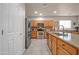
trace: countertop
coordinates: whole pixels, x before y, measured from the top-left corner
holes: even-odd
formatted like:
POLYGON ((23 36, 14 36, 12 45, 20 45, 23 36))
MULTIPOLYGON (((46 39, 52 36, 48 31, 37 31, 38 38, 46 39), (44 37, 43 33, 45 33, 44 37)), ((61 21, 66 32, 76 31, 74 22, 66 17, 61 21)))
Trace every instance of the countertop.
POLYGON ((70 33, 66 33, 69 34, 64 36, 62 35, 57 35, 53 33, 55 32, 49 31, 47 32, 50 33, 50 34, 55 36, 61 39, 62 40, 63 40, 68 43, 72 45, 77 48, 79 48, 79 35, 74 34, 70 33))

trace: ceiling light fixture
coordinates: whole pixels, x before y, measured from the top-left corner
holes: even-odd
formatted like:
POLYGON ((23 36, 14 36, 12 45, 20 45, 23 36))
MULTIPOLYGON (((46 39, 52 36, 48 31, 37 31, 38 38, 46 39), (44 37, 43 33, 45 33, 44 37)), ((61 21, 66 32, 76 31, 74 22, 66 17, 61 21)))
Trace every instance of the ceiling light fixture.
POLYGON ((57 13, 57 11, 53 11, 53 13, 57 13))
POLYGON ((37 14, 39 12, 35 11, 34 13, 37 14))
POLYGON ((44 14, 40 13, 39 15, 42 16, 44 14))

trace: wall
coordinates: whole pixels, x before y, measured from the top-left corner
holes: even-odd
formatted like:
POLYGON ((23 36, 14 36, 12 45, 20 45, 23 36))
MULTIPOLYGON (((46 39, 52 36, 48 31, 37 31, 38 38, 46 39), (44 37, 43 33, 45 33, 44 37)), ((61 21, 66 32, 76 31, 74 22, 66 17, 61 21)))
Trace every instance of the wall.
POLYGON ((11 54, 9 55, 14 54, 23 54, 23 53, 25 49, 25 8, 23 4, 11 3, 2 3, 4 4, 0 4, 2 7, 0 7, 0 9, 3 9, 1 10, 2 12, 1 16, 2 14, 2 28, 4 32, 4 35, 2 37, 2 42, 1 46, 2 50, 1 49, 1 54, 11 54))

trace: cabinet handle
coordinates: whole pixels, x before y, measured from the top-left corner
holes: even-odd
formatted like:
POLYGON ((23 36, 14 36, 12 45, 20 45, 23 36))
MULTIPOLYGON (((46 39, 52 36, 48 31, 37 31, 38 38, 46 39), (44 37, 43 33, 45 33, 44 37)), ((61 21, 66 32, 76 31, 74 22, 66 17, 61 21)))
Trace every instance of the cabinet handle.
POLYGON ((65 46, 65 44, 62 44, 62 46, 65 46))
POLYGON ((1 32, 1 33, 3 37, 3 28, 1 32))
POLYGON ((56 48, 59 49, 59 47, 56 48))

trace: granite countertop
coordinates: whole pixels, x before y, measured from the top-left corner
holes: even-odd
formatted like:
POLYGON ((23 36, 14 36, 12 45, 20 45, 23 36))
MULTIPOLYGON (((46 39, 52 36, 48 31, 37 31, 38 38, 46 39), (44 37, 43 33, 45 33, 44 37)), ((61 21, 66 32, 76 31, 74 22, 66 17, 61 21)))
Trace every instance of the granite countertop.
POLYGON ((68 43, 78 48, 79 48, 79 35, 68 33, 66 34, 68 35, 57 35, 53 32, 51 31, 49 31, 47 32, 61 39, 62 40, 63 40, 68 43))

